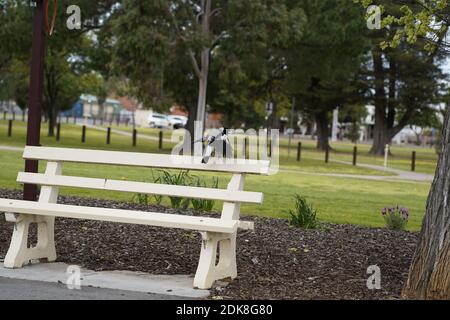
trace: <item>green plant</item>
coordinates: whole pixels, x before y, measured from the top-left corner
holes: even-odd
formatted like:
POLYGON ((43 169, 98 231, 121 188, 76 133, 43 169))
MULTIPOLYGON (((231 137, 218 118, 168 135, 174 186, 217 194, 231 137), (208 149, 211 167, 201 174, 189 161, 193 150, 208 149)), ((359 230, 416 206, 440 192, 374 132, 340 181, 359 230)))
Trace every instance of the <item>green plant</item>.
MULTIPOLYGON (((181 171, 177 173, 173 173, 164 170, 160 176, 162 183, 170 185, 190 185, 191 178, 188 171, 181 171)), ((184 209, 188 208, 191 199, 186 198, 178 197, 171 197, 169 196, 171 207, 175 209, 184 209)))
MULTIPOLYGON (((156 195, 157 194, 153 195, 153 199, 154 198, 157 205, 161 205, 161 204, 163 197, 162 195, 156 195)), ((151 172, 154 184, 155 183, 160 183, 161 181, 161 176, 157 176, 156 178, 152 169, 151 172)))
MULTIPOLYGON (((214 200, 195 199, 191 199, 191 202, 194 209, 198 211, 205 211, 209 212, 213 209, 215 202, 214 200)), ((195 182, 193 185, 197 187, 208 187, 205 181, 198 177, 197 176, 195 182)), ((211 188, 218 188, 219 181, 217 177, 214 177, 212 183, 211 188)))
POLYGON ((137 204, 148 206, 149 204, 149 195, 145 194, 141 194, 139 193, 133 196, 133 201, 139 203, 137 204))
POLYGON ((407 208, 396 206, 398 207, 395 207, 383 208, 381 212, 384 219, 388 228, 395 230, 404 230, 408 222, 409 218, 409 212, 407 208))
POLYGON ((319 222, 317 218, 317 210, 313 208, 313 206, 307 202, 305 198, 297 194, 294 196, 295 202, 295 207, 296 208, 289 210, 289 224, 294 227, 299 228, 310 229, 314 229, 319 226, 319 222))

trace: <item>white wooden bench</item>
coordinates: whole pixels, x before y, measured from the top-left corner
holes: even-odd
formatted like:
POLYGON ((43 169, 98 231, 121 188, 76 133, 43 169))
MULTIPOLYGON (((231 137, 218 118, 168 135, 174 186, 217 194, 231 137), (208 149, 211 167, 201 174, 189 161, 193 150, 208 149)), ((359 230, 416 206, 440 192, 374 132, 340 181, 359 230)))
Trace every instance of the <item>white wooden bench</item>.
POLYGON ((236 256, 236 235, 238 229, 253 229, 253 223, 240 221, 240 203, 262 203, 263 193, 243 191, 245 174, 269 174, 269 161, 248 160, 242 164, 224 164, 222 159, 211 159, 209 164, 201 164, 201 158, 182 156, 58 148, 36 147, 26 147, 23 155, 24 159, 48 161, 44 174, 26 173, 22 172, 18 174, 17 182, 22 183, 41 185, 40 193, 38 202, 6 199, 0 199, 0 211, 5 213, 6 220, 15 224, 10 246, 4 261, 5 268, 19 268, 35 259, 45 259, 50 262, 56 260, 56 251, 54 239, 54 217, 85 219, 147 225, 200 231, 202 235, 202 242, 200 258, 194 281, 194 287, 205 289, 210 288, 216 279, 233 278, 237 277, 236 256), (77 206, 57 204, 59 187, 70 187, 147 194, 216 200, 224 202, 221 218, 213 218, 160 213, 77 206), (232 173, 232 177, 226 190, 222 189, 167 185, 161 184, 66 176, 62 175, 63 162, 72 162, 86 164, 100 164, 203 171, 224 172, 232 173), (36 246, 28 247, 28 231, 31 223, 37 223, 38 237, 36 246), (218 248, 219 259, 216 265, 218 248))

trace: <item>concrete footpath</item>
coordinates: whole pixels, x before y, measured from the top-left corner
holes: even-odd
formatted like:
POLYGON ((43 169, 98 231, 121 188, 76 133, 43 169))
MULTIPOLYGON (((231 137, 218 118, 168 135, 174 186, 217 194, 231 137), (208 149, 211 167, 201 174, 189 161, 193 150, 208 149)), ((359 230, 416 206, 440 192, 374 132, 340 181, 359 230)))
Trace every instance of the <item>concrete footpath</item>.
POLYGON ((142 299, 147 300, 170 299, 201 299, 209 296, 209 290, 200 290, 192 288, 193 277, 185 275, 152 275, 140 272, 122 271, 103 271, 97 272, 72 266, 62 263, 39 263, 30 265, 17 269, 8 269, 0 266, 0 299, 48 299, 52 300, 67 299, 142 299))
POLYGON ((92 287, 84 287, 80 290, 70 290, 63 284, 54 283, 39 281, 24 280, 0 277, 0 300, 173 300, 183 300, 189 298, 168 295, 164 295, 149 293, 145 293, 121 290, 96 288, 92 287))

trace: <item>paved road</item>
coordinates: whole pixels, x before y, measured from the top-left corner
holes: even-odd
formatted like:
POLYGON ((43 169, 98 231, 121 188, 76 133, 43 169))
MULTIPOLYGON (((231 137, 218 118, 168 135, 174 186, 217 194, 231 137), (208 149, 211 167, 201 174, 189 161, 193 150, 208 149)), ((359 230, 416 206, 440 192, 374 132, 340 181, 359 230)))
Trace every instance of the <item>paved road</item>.
POLYGON ((35 281, 15 279, 0 277, 0 300, 188 300, 187 298, 170 295, 165 295, 127 291, 122 290, 104 289, 89 287, 84 287, 80 290, 70 290, 63 284, 35 281))

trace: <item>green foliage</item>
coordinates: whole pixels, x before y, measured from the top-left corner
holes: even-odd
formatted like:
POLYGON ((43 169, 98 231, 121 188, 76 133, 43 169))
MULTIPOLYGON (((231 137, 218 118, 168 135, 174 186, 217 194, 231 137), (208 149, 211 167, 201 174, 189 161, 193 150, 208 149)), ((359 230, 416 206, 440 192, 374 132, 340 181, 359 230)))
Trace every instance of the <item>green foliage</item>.
POLYGON ((425 39, 429 40, 422 43, 424 49, 429 52, 435 52, 440 48, 448 48, 449 44, 445 39, 449 26, 449 2, 445 0, 417 1, 412 1, 406 4, 401 3, 397 4, 399 8, 397 14, 386 13, 385 6, 390 4, 385 1, 377 0, 353 0, 355 3, 359 3, 366 8, 370 5, 380 5, 383 12, 382 27, 389 27, 396 31, 380 43, 385 50, 389 47, 394 48, 398 47, 405 40, 410 44, 414 44, 420 39, 425 39))
POLYGON ((396 207, 383 208, 381 212, 384 219, 386 223, 386 227, 390 229, 397 230, 403 230, 405 229, 409 219, 409 213, 408 209, 401 207, 398 206, 396 207))
MULTIPOLYGON (((204 211, 209 212, 213 209, 215 201, 213 200, 195 199, 191 199, 191 202, 194 209, 198 211, 204 211)), ((195 177, 195 181, 193 185, 197 187, 201 187, 206 188, 208 187, 213 188, 218 188, 218 185, 219 181, 217 177, 213 178, 213 181, 211 186, 207 186, 207 184, 203 179, 199 177, 195 177)))
POLYGON ((145 194, 144 194, 139 193, 135 195, 132 200, 137 203, 141 205, 143 205, 148 206, 150 201, 149 200, 149 195, 145 194))
POLYGON ((313 206, 307 202, 305 198, 297 194, 294 196, 295 202, 295 208, 289 210, 289 224, 294 227, 299 228, 309 229, 313 229, 317 228, 320 224, 316 216, 317 214, 317 210, 313 208, 313 206))
MULTIPOLYGON (((59 8, 57 12, 55 30, 54 34, 46 39, 44 78, 44 89, 43 110, 49 121, 48 135, 52 136, 58 112, 71 108, 73 103, 77 101, 83 91, 91 91, 89 85, 94 83, 92 70, 88 67, 88 49, 92 45, 93 37, 87 35, 89 30, 98 28, 107 20, 104 14, 111 11, 111 7, 115 4, 108 0, 93 1, 89 0, 80 0, 76 3, 81 9, 83 22, 81 30, 70 30, 66 27, 67 15, 66 10, 61 10, 74 3, 69 0, 59 0, 58 4, 59 8)), ((0 44, 0 88, 5 87, 2 82, 7 82, 8 93, 2 94, 3 89, 0 89, 0 100, 4 98, 17 100, 22 108, 26 106, 27 98, 31 44, 32 10, 28 1, 2 0, 0 4, 0 44)))
POLYGON ((167 107, 167 104, 174 101, 185 106, 189 111, 191 117, 195 118, 197 103, 200 99, 199 86, 199 73, 208 68, 208 103, 214 111, 219 111, 225 114, 226 125, 237 125, 260 126, 264 120, 264 114, 254 115, 255 105, 258 100, 266 100, 268 84, 272 83, 273 94, 281 94, 279 78, 284 76, 287 70, 284 66, 284 52, 300 40, 306 20, 301 6, 288 6, 286 1, 261 0, 245 1, 233 1, 217 0, 211 1, 211 12, 210 23, 207 33, 200 23, 204 22, 202 9, 207 1, 150 1, 124 0, 118 14, 112 18, 113 33, 115 37, 114 56, 113 62, 116 69, 130 80, 132 86, 137 89, 137 95, 145 107, 157 109, 167 107), (207 68, 201 56, 205 51, 210 53, 210 62, 207 68))
MULTIPOLYGON (((152 169, 151 171, 152 177, 152 181, 155 183, 161 183, 161 176, 159 175, 155 177, 154 171, 152 169)), ((156 195, 157 194, 153 195, 153 199, 154 198, 157 205, 161 205, 163 198, 163 196, 161 195, 156 195)))
MULTIPOLYGON (((188 171, 181 171, 177 173, 172 173, 168 171, 164 170, 161 176, 161 183, 171 185, 189 185, 191 178, 188 171)), ((174 197, 169 197, 172 208, 179 209, 186 209, 189 205, 190 200, 186 198, 174 197)))
MULTIPOLYGON (((211 185, 208 184, 204 178, 197 176, 190 175, 189 171, 180 171, 175 173, 167 170, 158 170, 156 174, 152 169, 151 174, 153 183, 182 186, 191 186, 207 188, 218 188, 219 183, 219 179, 216 177, 213 178, 211 185)), ((187 209, 191 203, 193 208, 198 211, 210 212, 214 208, 215 200, 193 199, 178 197, 168 197, 171 207, 175 209, 187 209)), ((161 205, 164 197, 161 195, 153 195, 151 196, 143 194, 137 194, 133 197, 133 201, 143 205, 149 205, 152 197, 157 205, 161 205)))

